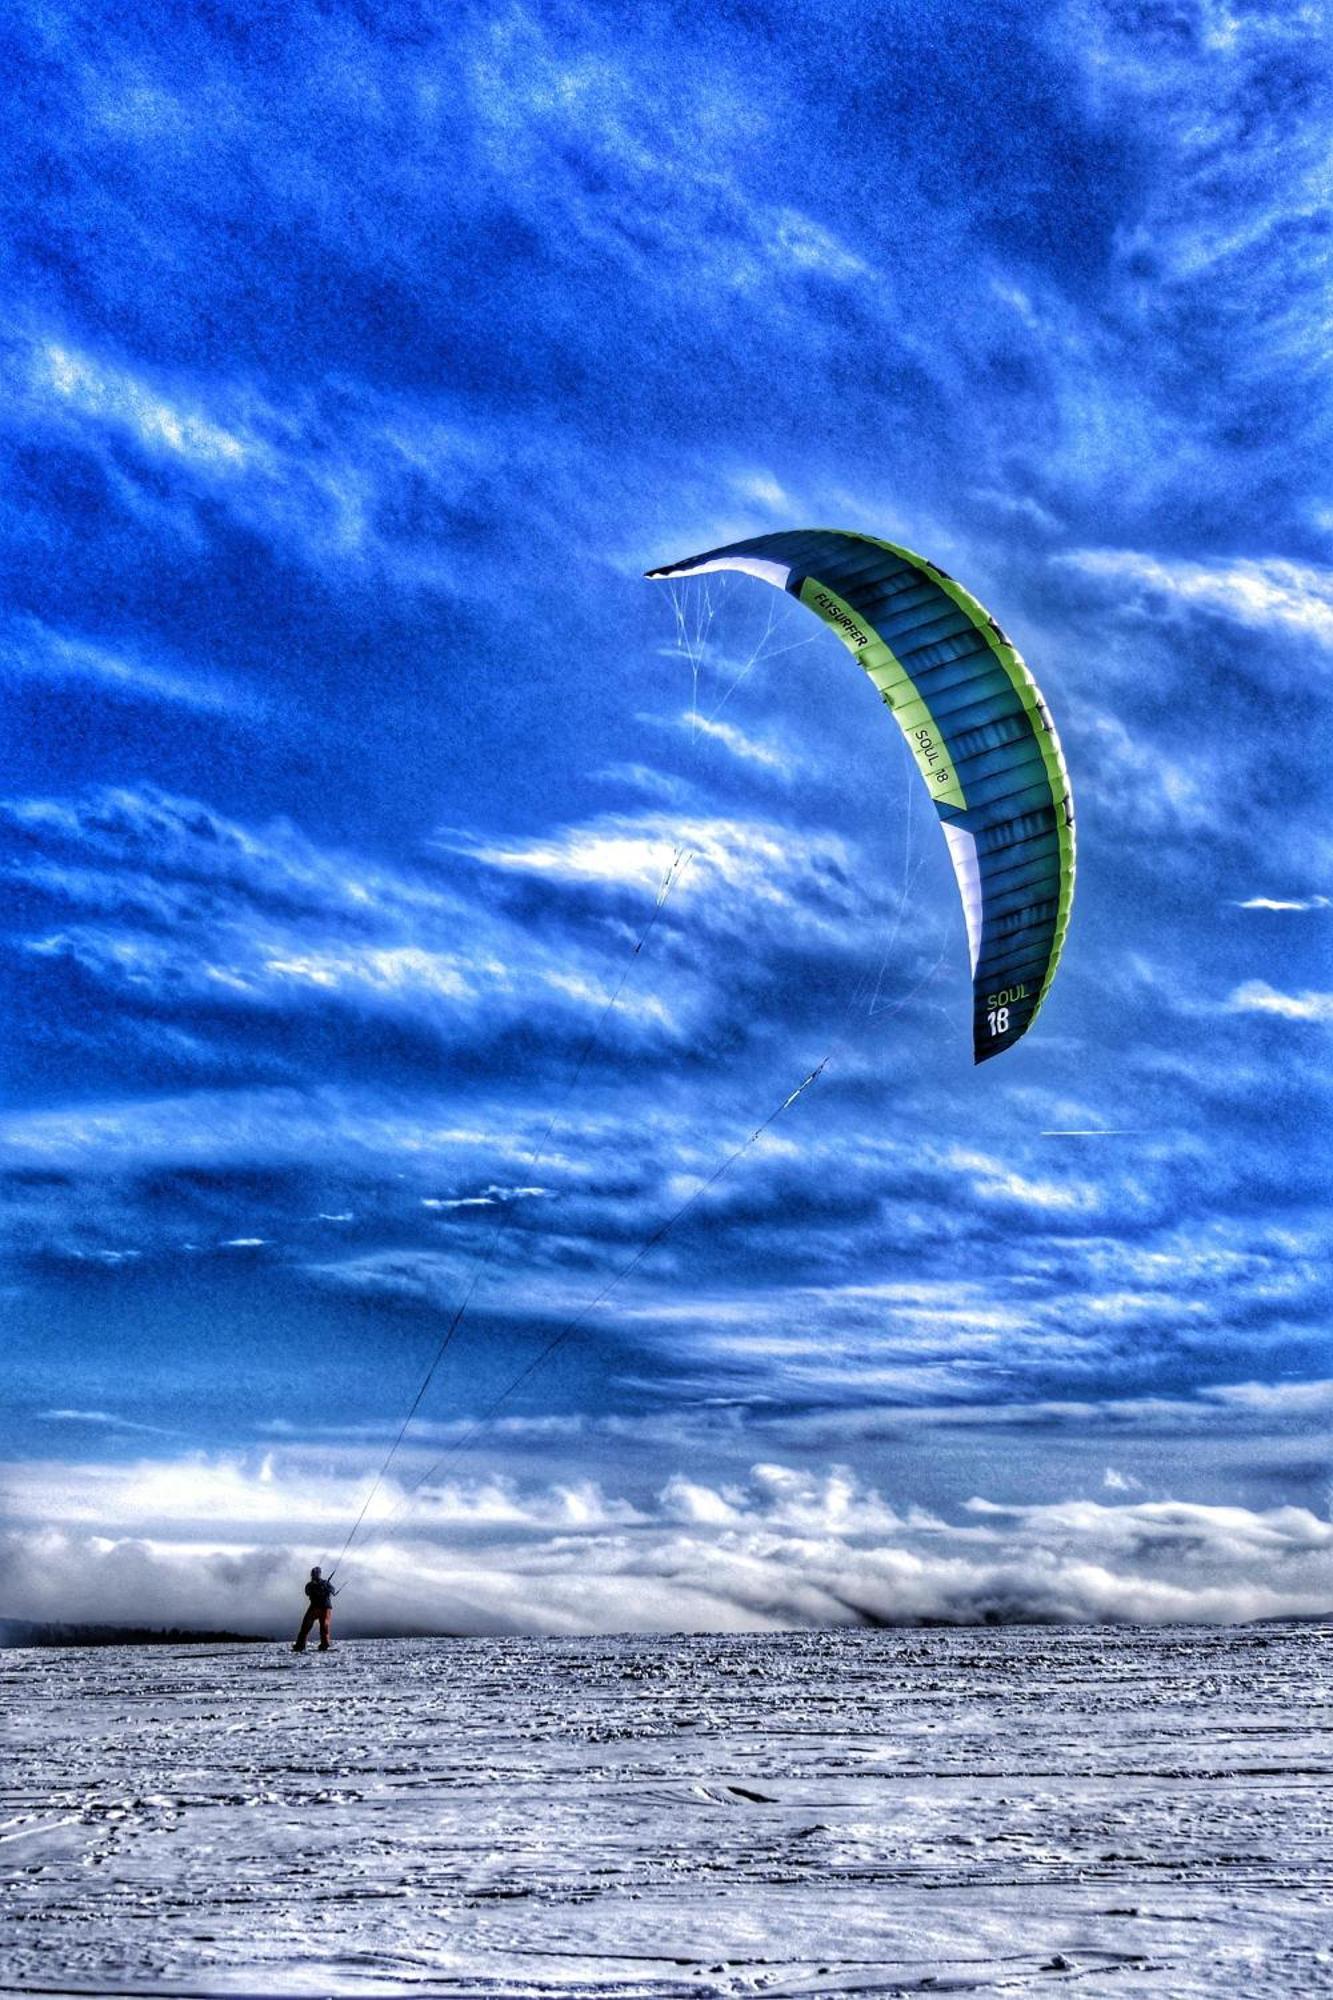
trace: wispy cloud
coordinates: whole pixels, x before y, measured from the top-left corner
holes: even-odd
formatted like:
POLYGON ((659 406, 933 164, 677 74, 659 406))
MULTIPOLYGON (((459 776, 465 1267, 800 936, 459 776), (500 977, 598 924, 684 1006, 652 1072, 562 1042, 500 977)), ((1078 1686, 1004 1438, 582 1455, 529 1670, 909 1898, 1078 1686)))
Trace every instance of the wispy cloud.
POLYGON ((686 923, 710 931, 753 930, 755 909, 767 911, 773 946, 783 930, 852 938, 853 872, 845 843, 828 834, 795 855, 774 825, 741 821, 668 823, 655 815, 593 823, 520 848, 470 842, 463 852, 486 871, 537 875, 553 884, 548 936, 498 908, 476 874, 446 883, 438 864, 416 876, 319 848, 288 825, 245 828, 190 800, 120 789, 76 801, 17 799, 0 808, 29 851, 10 871, 81 918, 28 934, 23 946, 35 959, 69 963, 113 990, 153 995, 164 1008, 305 1008, 336 1003, 355 1010, 401 1010, 448 1034, 497 1033, 506 1020, 591 1023, 616 1007, 608 1032, 675 1036, 723 1001, 705 960, 666 972, 660 955, 626 984, 629 949, 671 887, 672 904, 660 934, 686 923), (614 929, 594 920, 587 895, 607 898, 614 929))
POLYGON ((543 214, 641 282, 649 277, 654 257, 676 270, 688 252, 701 304, 729 295, 780 301, 783 287, 807 278, 843 287, 875 279, 862 253, 825 222, 795 206, 758 197, 746 171, 747 157, 771 121, 733 72, 659 73, 659 89, 651 98, 643 92, 637 61, 625 51, 558 38, 536 10, 515 9, 476 38, 468 75, 469 91, 492 171, 521 197, 528 214, 543 214), (599 197, 598 182, 605 174, 620 190, 614 216, 599 197))
POLYGON ((1250 980, 1236 988, 1229 997, 1228 1006, 1232 1012, 1265 1014, 1287 1020, 1315 1023, 1333 1022, 1333 993, 1313 991, 1298 993, 1285 993, 1260 980, 1250 980))
POLYGON ((43 1422, 70 1423, 129 1433, 142 1433, 162 1436, 172 1434, 161 1426, 146 1424, 113 1412, 70 1408, 54 1408, 39 1412, 39 1420, 43 1422))
POLYGON ((1298 1416, 1333 1408, 1333 1379, 1298 1382, 1253 1382, 1219 1385, 1202 1392, 1207 1396, 1230 1407, 1260 1413, 1278 1412, 1298 1416))
POLYGON ((1333 907, 1333 899, 1322 895, 1314 895, 1302 898, 1275 898, 1264 896, 1255 896, 1240 902, 1236 906, 1243 909, 1276 912, 1304 913, 1333 907))
MULTIPOLYGON (((11 392, 25 400, 30 422, 83 449, 101 465, 108 484, 131 514, 183 549, 215 538, 214 511, 279 552, 321 572, 389 574, 400 587, 447 588, 454 578, 447 524, 464 497, 485 488, 495 475, 494 441, 484 450, 459 412, 417 405, 347 380, 282 401, 247 379, 182 373, 170 379, 147 364, 132 367, 86 346, 39 337, 11 367, 11 392)), ((521 432, 514 432, 513 454, 524 456, 521 432)))
MULTIPOLYGON (((260 1533, 268 1540, 284 1540, 298 1521, 307 1534, 344 1528, 358 1512, 368 1483, 361 1469, 318 1469, 310 1449, 296 1452, 276 1447, 248 1456, 191 1455, 172 1459, 140 1459, 127 1464, 86 1464, 69 1467, 67 1479, 49 1464, 6 1469, 12 1484, 11 1507, 21 1516, 132 1533, 168 1533, 182 1539, 260 1533)), ((585 1479, 526 1489, 502 1475, 444 1477, 415 1491, 389 1477, 369 1502, 366 1518, 372 1533, 399 1522, 410 1499, 414 1533, 440 1528, 591 1533, 646 1518, 628 1501, 607 1496, 595 1482, 585 1479)))
POLYGON ((106 694, 176 704, 205 714, 259 717, 268 705, 262 698, 215 675, 201 674, 140 657, 137 652, 58 632, 34 620, 18 622, 0 642, 0 661, 15 673, 41 680, 83 682, 106 694))
POLYGON ((707 929, 746 927, 754 936, 756 923, 780 922, 801 931, 843 931, 854 915, 865 911, 869 901, 859 884, 854 849, 842 835, 811 826, 796 847, 778 822, 764 819, 678 817, 647 813, 634 817, 611 814, 518 845, 477 844, 470 849, 479 861, 497 870, 590 885, 628 885, 656 893, 678 858, 689 857, 670 893, 673 912, 684 906, 707 929))
MULTIPOLYGON (((72 856, 84 866, 121 867, 139 879, 221 884, 242 891, 257 902, 298 907, 311 912, 359 911, 364 915, 384 903, 417 909, 453 907, 447 894, 439 887, 319 845, 281 818, 256 829, 193 799, 153 787, 97 786, 76 797, 14 797, 0 803, 0 817, 32 846, 49 848, 55 858, 72 856)), ((69 878, 73 901, 90 878, 76 873, 69 878)))
POLYGON ((253 438, 247 445, 239 436, 206 418, 199 409, 168 398, 126 371, 49 340, 33 353, 34 387, 57 398, 79 411, 128 432, 146 448, 205 468, 213 473, 233 474, 254 463, 262 449, 253 438))
POLYGON ((773 743, 750 735, 736 725, 687 710, 678 719, 678 727, 689 732, 692 738, 701 737, 707 741, 716 742, 738 759, 777 773, 790 773, 794 761, 773 743))
POLYGON ((1079 801, 1096 801, 1103 820, 1133 838, 1159 841, 1164 834, 1218 834, 1234 822, 1221 798, 1215 759, 1174 739, 1165 743, 1144 729, 1132 729, 1120 715, 1110 710, 1093 711, 1078 703, 1073 713, 1080 746, 1079 801))
POLYGON ((1268 628, 1308 638, 1324 648, 1333 648, 1333 570, 1276 558, 1266 560, 1240 559, 1211 564, 1166 559, 1127 549, 1083 549, 1068 552, 1061 560, 1081 573, 1102 582, 1135 590, 1165 603, 1212 612, 1249 627, 1268 628))
POLYGON ((503 1206, 511 1203, 550 1195, 552 1190, 539 1186, 502 1187, 492 1184, 482 1192, 454 1198, 422 1197, 421 1206, 432 1211, 453 1211, 466 1208, 503 1206))
POLYGON ((1010 1203, 1034 1209, 1092 1216, 1100 1206, 1101 1192, 1090 1183, 1030 1179, 997 1160, 959 1147, 949 1155, 945 1164, 958 1173, 970 1176, 975 1191, 982 1201, 1010 1203))

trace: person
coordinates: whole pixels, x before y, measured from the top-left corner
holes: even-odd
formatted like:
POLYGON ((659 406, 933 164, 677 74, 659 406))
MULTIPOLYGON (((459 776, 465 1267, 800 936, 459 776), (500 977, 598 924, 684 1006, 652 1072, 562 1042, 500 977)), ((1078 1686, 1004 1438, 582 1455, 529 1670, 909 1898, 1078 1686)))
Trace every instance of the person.
POLYGON ((308 1634, 317 1620, 320 1631, 319 1651, 329 1650, 332 1601, 337 1592, 331 1581, 323 1577, 320 1566, 312 1567, 305 1591, 308 1602, 293 1650, 299 1653, 305 1651, 308 1634))

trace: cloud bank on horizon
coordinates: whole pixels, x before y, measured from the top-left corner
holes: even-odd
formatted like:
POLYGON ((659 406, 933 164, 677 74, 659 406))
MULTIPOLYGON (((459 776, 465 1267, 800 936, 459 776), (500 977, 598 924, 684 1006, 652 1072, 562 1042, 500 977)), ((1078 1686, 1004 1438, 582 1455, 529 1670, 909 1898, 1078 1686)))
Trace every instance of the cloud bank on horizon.
POLYGON ((177 1619, 201 1582, 241 1627, 355 1515, 461 1302, 468 1305, 372 1512, 360 1590, 368 1624, 406 1615, 412 1575, 428 1577, 437 1626, 564 1628, 928 1616, 1253 1616, 1327 1606, 1331 876, 1327 802, 1333 578, 1326 192, 1332 38, 1321 10, 1186 8, 1165 21, 1107 0, 1044 9, 800 4, 767 21, 543 4, 255 9, 177 16, 20 4, 9 13, 0 425, 6 759, 0 811, 8 1107, 1 1121, 8 1343, 0 1613, 50 1617, 81 1592, 111 1621, 137 1602, 177 1619), (1070 945, 1037 1028, 986 1074, 970 1069, 965 930, 946 856, 902 743, 829 634, 759 585, 648 586, 640 571, 742 535, 814 523, 889 535, 964 578, 1016 638, 1056 713, 1080 812, 1080 876, 1070 945), (721 1176, 716 1171, 832 1049, 837 1058, 721 1176))

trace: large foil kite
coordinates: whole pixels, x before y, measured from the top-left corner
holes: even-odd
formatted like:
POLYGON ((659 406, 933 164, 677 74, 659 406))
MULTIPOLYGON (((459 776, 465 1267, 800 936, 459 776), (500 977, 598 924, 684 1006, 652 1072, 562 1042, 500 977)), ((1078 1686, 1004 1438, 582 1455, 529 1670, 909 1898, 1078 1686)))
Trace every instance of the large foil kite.
POLYGON ((1029 1028, 1051 985, 1068 925, 1075 873, 1074 819, 1068 775, 1054 725, 1029 670, 996 621, 962 586, 934 564, 891 542, 839 531, 795 530, 759 536, 648 572, 649 577, 677 579, 725 569, 745 572, 792 594, 829 624, 857 658, 902 729, 943 825, 963 900, 973 975, 973 1046, 977 1063, 1012 1047, 1029 1028))

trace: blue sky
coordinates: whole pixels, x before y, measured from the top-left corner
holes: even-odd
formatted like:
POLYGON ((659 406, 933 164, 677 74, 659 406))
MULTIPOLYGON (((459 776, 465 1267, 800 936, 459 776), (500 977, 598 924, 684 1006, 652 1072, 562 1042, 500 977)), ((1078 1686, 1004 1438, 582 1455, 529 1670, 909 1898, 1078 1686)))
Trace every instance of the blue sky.
POLYGON ((920 1615, 1249 1616, 1328 1603, 1330 848, 1327 811, 1333 587, 1328 348, 1329 25, 1318 8, 820 5, 782 9, 461 5, 10 9, 0 396, 5 925, 5 1544, 0 1612, 282 1623, 298 1567, 338 1550, 461 1302, 468 1305, 355 1545, 346 1627, 672 1627, 920 1615), (927 799, 873 692, 808 613, 743 579, 666 591, 640 572, 737 536, 813 524, 884 534, 965 579, 1023 649, 1059 723, 1080 816, 1079 888, 1067 954, 1038 1026, 1002 1063, 971 1068, 964 920, 927 799), (827 1054, 828 1068, 718 1179, 704 1185, 827 1054))

